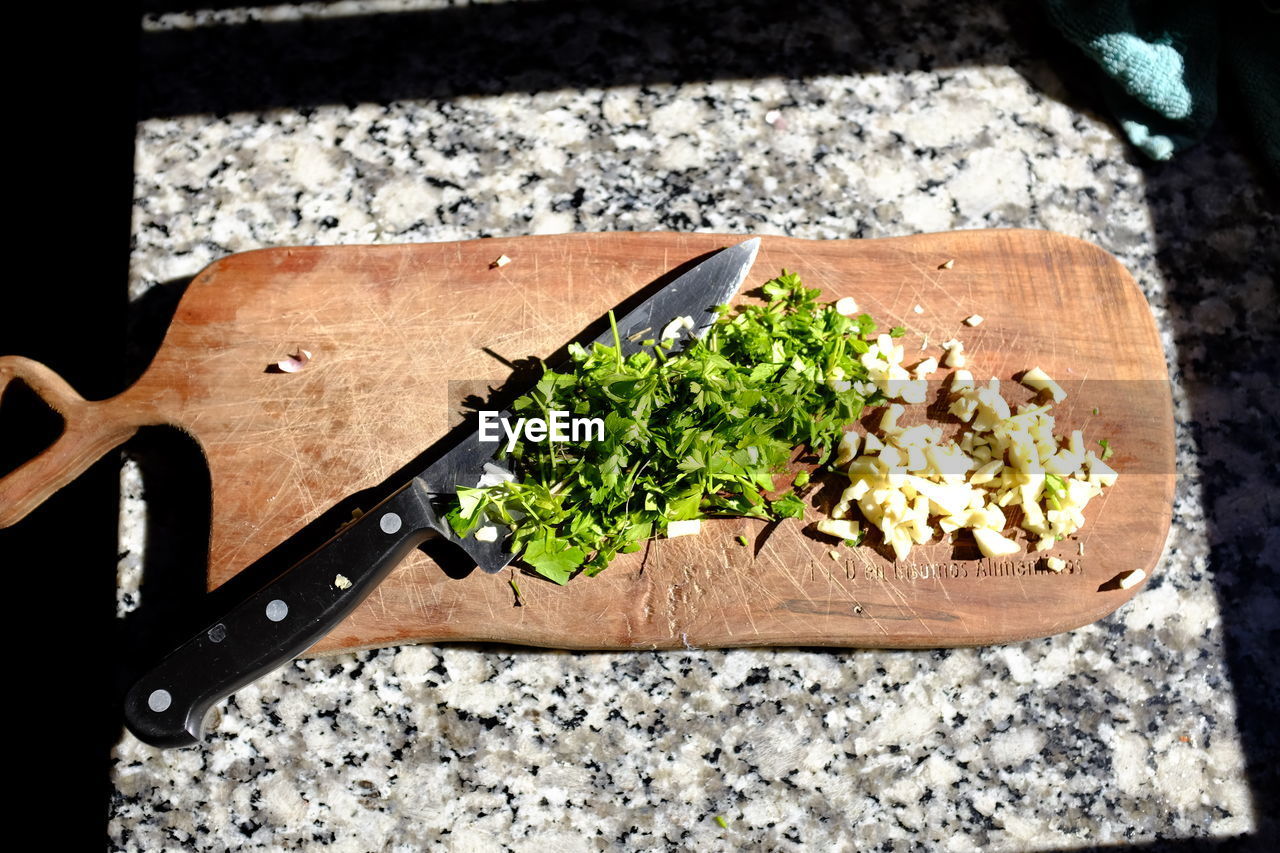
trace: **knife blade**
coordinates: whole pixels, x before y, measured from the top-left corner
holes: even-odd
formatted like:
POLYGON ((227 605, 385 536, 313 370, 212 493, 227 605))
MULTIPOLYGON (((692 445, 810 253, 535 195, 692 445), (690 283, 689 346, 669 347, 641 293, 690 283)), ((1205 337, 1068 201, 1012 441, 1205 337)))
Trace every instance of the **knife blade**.
MULTIPOLYGON (((474 487, 503 444, 484 441, 476 430, 373 508, 342 528, 334 537, 179 646, 133 685, 124 699, 125 725, 141 740, 159 747, 189 746, 200 742, 205 715, 221 700, 305 651, 344 619, 413 550, 430 536, 441 535, 462 549, 484 572, 495 573, 512 561, 505 536, 490 542, 457 536, 442 513, 443 502, 461 486, 474 487)), ((742 284, 757 255, 761 240, 754 238, 720 251, 681 275, 616 322, 624 356, 637 352, 644 338, 656 338, 674 318, 690 317, 690 327, 677 330, 674 352, 705 332, 716 320, 716 307, 729 301, 742 284)), ((612 328, 584 345, 614 343, 612 328)))

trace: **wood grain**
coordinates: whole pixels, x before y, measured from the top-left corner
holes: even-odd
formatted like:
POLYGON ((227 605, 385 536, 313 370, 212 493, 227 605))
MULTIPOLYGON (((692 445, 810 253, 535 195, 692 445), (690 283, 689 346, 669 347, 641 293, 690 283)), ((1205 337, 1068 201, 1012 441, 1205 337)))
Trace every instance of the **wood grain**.
MULTIPOLYGON (((1165 363, 1149 308, 1129 275, 1112 256, 1089 244, 1049 232, 1015 230, 958 232, 878 240, 815 241, 766 236, 745 292, 787 267, 830 299, 850 295, 885 325, 906 325, 909 341, 963 339, 976 376, 1008 378, 1038 364, 1073 394, 1058 412, 1060 430, 1083 427, 1088 438, 1111 438, 1121 481, 1090 506, 1085 531, 1053 551, 1070 562, 1062 575, 1043 570, 1037 558, 985 561, 967 544, 918 547, 908 562, 894 563, 880 548, 840 549, 796 520, 776 525, 760 548, 737 545, 740 533, 756 543, 765 525, 751 520, 710 521, 700 536, 651 543, 645 551, 619 559, 601 576, 560 587, 516 570, 454 577, 417 552, 311 653, 418 641, 473 640, 591 649, 782 645, 929 647, 995 643, 1049 635, 1100 619, 1135 593, 1108 583, 1126 570, 1154 568, 1169 530, 1174 480, 1172 407, 1165 363), (516 606, 510 578, 518 577, 525 605, 516 606), (961 322, 974 312, 986 318, 976 329, 961 322)), ((233 255, 208 266, 190 285, 155 361, 135 386, 76 415, 76 429, 117 443, 142 423, 172 423, 194 436, 207 456, 213 488, 208 585, 215 588, 357 490, 378 487, 446 432, 465 386, 508 377, 506 362, 555 352, 615 305, 680 264, 743 238, 725 235, 616 233, 497 239, 457 243, 272 249, 233 255), (311 365, 298 374, 267 372, 268 366, 301 347, 313 353, 311 365), (513 263, 489 268, 504 253, 513 263)), ((0 506, 32 500, 22 468, 0 484, 0 506)))

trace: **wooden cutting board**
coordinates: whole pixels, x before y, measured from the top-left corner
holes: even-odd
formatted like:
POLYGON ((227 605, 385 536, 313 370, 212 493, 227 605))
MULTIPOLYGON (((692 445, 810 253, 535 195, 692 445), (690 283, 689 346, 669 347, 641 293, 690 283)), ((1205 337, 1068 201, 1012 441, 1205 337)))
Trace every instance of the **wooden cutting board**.
MULTIPOLYGON (((893 562, 882 548, 846 549, 811 529, 819 514, 770 526, 754 520, 712 520, 700 536, 653 542, 593 579, 579 578, 563 588, 512 567, 499 574, 445 572, 423 552, 414 552, 360 608, 308 654, 417 641, 474 640, 591 649, 788 645, 930 647, 995 643, 1044 636, 1092 622, 1137 592, 1115 588, 1118 574, 1156 566, 1170 525, 1174 479, 1172 406, 1165 362, 1147 303, 1119 261, 1095 246, 1047 231, 1004 230, 947 233, 878 240, 813 241, 766 236, 743 294, 787 268, 831 299, 850 295, 883 326, 907 326, 908 364, 941 352, 935 344, 956 336, 964 341, 975 376, 1010 378, 1038 364, 1072 393, 1057 410, 1059 432, 1078 427, 1113 442, 1120 481, 1087 509, 1087 528, 1052 551, 1069 563, 1064 573, 1047 572, 1039 556, 981 560, 968 537, 915 549, 908 561, 893 562), (973 329, 961 322, 974 313, 986 319, 973 329), (517 577, 524 602, 518 607, 510 579, 517 577)), ((111 400, 86 403, 50 371, 24 359, 0 359, 0 383, 17 376, 44 396, 66 417, 67 431, 53 448, 0 482, 0 524, 10 524, 143 424, 172 424, 194 435, 208 460, 213 491, 208 586, 217 587, 356 491, 394 485, 396 473, 447 432, 467 393, 506 381, 519 359, 550 356, 619 303, 677 268, 743 237, 705 234, 611 233, 495 239, 459 243, 267 249, 234 255, 210 265, 190 284, 154 363, 135 385, 111 400), (314 357, 300 373, 270 372, 269 366, 301 348, 314 357), (511 263, 490 267, 504 253, 511 263)), ((1009 380, 1005 396, 1022 401, 1032 395, 1009 380)), ((819 506, 840 486, 830 483, 810 497, 819 506)))

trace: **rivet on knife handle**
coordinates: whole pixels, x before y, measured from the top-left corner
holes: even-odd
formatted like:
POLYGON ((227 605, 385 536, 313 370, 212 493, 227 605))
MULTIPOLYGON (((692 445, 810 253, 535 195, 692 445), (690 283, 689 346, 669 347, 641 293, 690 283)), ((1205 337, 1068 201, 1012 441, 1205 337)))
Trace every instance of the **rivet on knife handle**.
POLYGON ((204 718, 213 705, 269 671, 289 661, 323 637, 355 608, 407 554, 434 532, 431 528, 435 518, 424 486, 415 478, 371 511, 350 524, 320 548, 172 652, 134 685, 125 698, 125 724, 139 739, 159 747, 187 746, 199 742, 204 718), (316 577, 328 578, 327 583, 316 583, 316 577))

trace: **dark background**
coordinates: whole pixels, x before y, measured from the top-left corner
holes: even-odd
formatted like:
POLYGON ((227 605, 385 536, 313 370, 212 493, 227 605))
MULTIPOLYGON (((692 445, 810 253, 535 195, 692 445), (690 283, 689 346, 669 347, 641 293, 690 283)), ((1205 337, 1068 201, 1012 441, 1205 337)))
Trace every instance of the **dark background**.
MULTIPOLYGON (((88 399, 118 393, 126 330, 133 144, 138 73, 138 10, 127 4, 78 4, 73 12, 57 5, 35 4, 5 11, 11 49, 7 52, 8 188, 13 218, 7 228, 11 259, 5 289, 13 302, 0 312, 0 353, 25 355, 47 363, 88 399), (15 44, 33 48, 19 59, 15 44)), ((20 524, 0 532, 0 570, 17 605, 4 620, 10 777, 18 794, 10 807, 9 833, 29 824, 43 844, 65 839, 67 849, 102 849, 110 782, 109 749, 119 730, 111 731, 112 664, 119 654, 114 586, 117 540, 118 458, 112 453, 20 524), (36 807, 54 819, 36 818, 36 807)), ((6 393, 0 417, 0 468, 7 470, 50 437, 50 422, 25 394, 6 393)))

